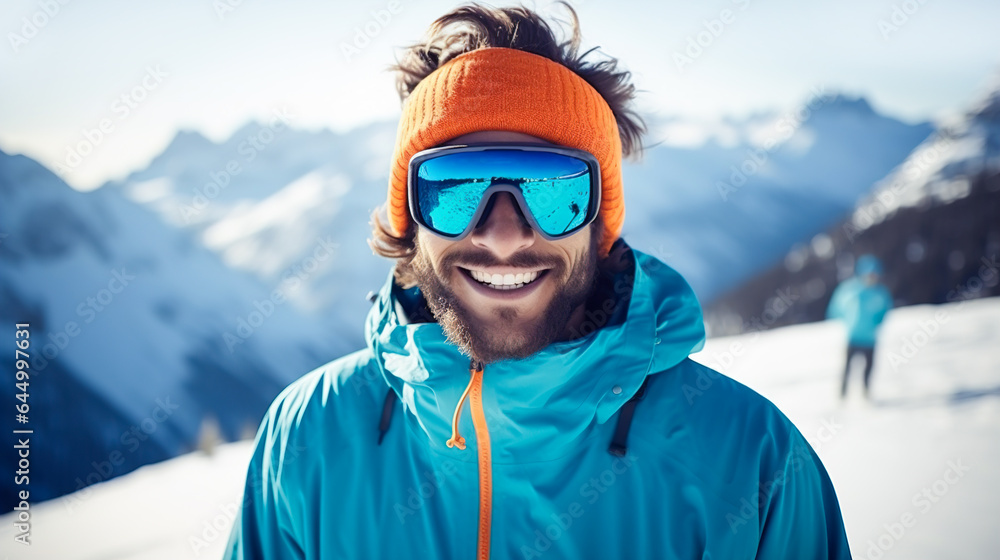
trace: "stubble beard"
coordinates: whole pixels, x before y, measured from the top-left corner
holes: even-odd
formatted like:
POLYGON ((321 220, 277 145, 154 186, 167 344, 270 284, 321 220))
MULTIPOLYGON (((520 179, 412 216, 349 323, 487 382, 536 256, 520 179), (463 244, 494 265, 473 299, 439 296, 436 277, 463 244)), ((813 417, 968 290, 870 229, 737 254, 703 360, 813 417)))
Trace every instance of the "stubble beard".
POLYGON ((568 323, 574 310, 585 303, 596 287, 597 254, 593 242, 589 250, 574 263, 567 277, 567 264, 562 260, 525 253, 518 254, 501 264, 486 252, 458 252, 448 255, 442 260, 440 270, 449 273, 455 270, 455 265, 488 267, 501 265, 522 268, 549 268, 547 282, 560 282, 545 310, 532 320, 522 319, 517 308, 503 305, 494 306, 487 321, 478 318, 456 295, 446 281, 442 280, 418 245, 411 267, 417 285, 427 301, 428 306, 450 342, 456 345, 462 353, 485 364, 508 359, 519 359, 531 356, 554 342, 568 338, 568 323))

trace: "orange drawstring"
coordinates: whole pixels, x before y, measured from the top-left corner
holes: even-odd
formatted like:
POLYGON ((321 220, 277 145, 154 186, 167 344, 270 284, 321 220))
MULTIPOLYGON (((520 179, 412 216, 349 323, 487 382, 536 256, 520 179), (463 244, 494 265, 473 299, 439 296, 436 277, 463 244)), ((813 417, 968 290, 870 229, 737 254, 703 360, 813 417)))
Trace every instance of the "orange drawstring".
POLYGON ((445 443, 449 448, 457 446, 461 450, 466 449, 465 440, 459 433, 459 421, 463 404, 476 380, 477 374, 482 372, 481 367, 473 370, 470 366, 470 381, 460 398, 453 415, 452 424, 452 437, 445 443))

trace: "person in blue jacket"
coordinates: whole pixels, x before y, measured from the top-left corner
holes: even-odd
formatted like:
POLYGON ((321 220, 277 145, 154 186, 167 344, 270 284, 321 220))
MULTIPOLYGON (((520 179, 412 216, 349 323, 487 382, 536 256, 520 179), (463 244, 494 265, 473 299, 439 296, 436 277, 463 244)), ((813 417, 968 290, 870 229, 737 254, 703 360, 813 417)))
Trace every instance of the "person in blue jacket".
POLYGON ((397 66, 404 111, 398 131, 387 204, 373 215, 373 250, 395 261, 364 322, 366 347, 313 370, 287 387, 270 406, 257 433, 240 510, 229 538, 226 559, 453 558, 848 559, 850 554, 836 492, 826 469, 804 436, 771 402, 743 385, 689 358, 706 341, 701 308, 686 280, 660 259, 630 247, 620 235, 624 214, 620 159, 637 151, 642 123, 628 108, 635 90, 614 63, 591 64, 579 56, 575 12, 573 41, 558 43, 546 21, 529 9, 467 5, 443 16, 397 66))
POLYGON ((841 388, 841 398, 846 397, 848 381, 852 358, 856 355, 861 355, 865 361, 863 376, 865 396, 870 397, 870 380, 874 362, 875 348, 878 330, 886 314, 892 307, 892 298, 888 289, 878 281, 882 274, 882 266, 878 258, 868 253, 859 257, 855 265, 855 274, 840 284, 833 292, 827 311, 827 318, 841 320, 847 328, 848 343, 846 360, 841 388))

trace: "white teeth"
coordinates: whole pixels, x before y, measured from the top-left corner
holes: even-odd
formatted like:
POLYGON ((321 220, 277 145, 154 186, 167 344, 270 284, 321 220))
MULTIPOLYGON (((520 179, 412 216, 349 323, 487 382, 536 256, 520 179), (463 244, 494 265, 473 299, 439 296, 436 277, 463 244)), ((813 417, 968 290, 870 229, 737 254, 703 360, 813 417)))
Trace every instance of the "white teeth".
POLYGON ((476 280, 496 289, 507 290, 520 288, 538 278, 539 272, 497 274, 492 274, 482 271, 474 270, 470 270, 470 275, 476 280))

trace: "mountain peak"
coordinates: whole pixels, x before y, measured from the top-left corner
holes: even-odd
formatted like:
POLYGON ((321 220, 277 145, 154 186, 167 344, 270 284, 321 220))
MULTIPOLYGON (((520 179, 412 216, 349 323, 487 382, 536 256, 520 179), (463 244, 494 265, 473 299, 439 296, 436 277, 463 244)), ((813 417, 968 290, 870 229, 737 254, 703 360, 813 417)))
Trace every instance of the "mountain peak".
POLYGON ((179 149, 187 149, 193 147, 198 148, 208 146, 214 143, 196 130, 182 130, 178 131, 164 152, 181 148, 179 149))
POLYGON ((242 126, 234 131, 225 142, 241 141, 246 137, 256 135, 261 129, 266 127, 266 125, 255 119, 251 119, 242 126))
POLYGON ((868 115, 874 115, 875 112, 868 101, 864 96, 854 96, 844 93, 839 92, 829 93, 830 94, 817 95, 810 100, 809 104, 819 104, 825 109, 834 109, 868 115))

